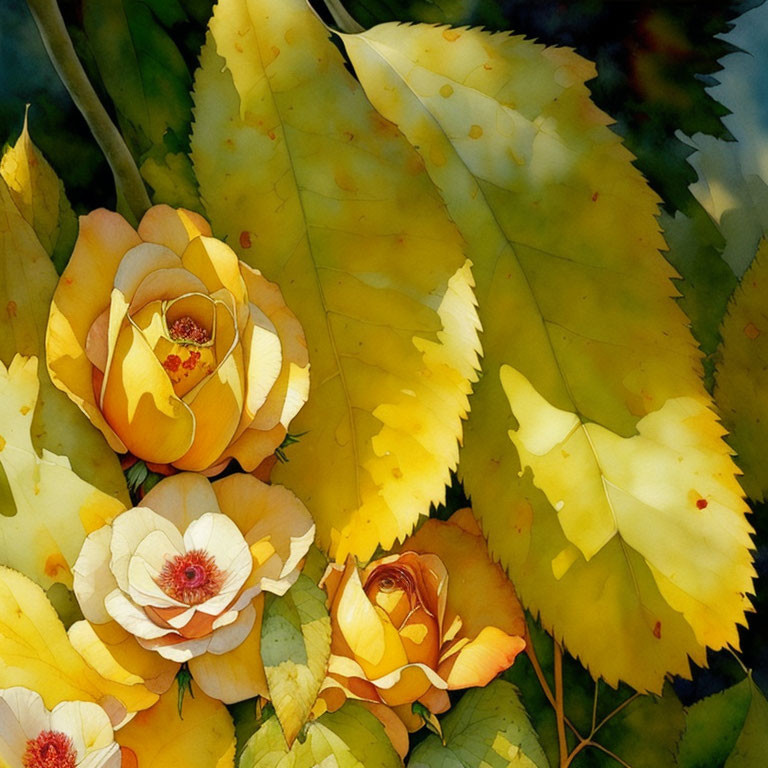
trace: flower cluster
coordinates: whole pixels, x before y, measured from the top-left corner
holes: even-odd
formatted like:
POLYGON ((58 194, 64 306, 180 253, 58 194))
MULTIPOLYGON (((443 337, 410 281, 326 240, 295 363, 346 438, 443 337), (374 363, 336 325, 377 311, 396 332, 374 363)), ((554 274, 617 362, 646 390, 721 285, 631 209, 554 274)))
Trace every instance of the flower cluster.
MULTIPOLYGON (((0 690, 0 762, 23 768, 112 768, 141 765, 141 725, 158 716, 177 679, 180 708, 186 685, 223 704, 272 700, 279 716, 293 694, 280 686, 303 684, 312 693, 302 719, 321 717, 355 699, 379 719, 397 752, 407 754, 409 733, 451 706, 448 691, 486 684, 512 663, 525 644, 522 612, 510 582, 488 556, 485 542, 469 509, 458 512, 449 521, 429 520, 394 552, 362 565, 353 557, 316 572, 314 582, 324 590, 324 615, 329 627, 320 677, 314 682, 272 682, 275 648, 262 648, 265 611, 295 586, 313 544, 315 528, 309 509, 287 488, 258 479, 252 472, 281 445, 291 420, 308 397, 308 353, 303 331, 275 285, 239 260, 198 214, 161 205, 147 211, 136 231, 119 215, 100 209, 81 219, 78 241, 53 297, 47 336, 47 362, 51 378, 80 408, 116 451, 168 475, 121 512, 90 516, 85 539, 72 566, 72 588, 83 619, 70 626, 67 640, 102 683, 144 692, 144 703, 110 705, 113 692, 86 702, 20 686, 0 690), (479 606, 471 593, 480 589, 494 605, 479 606)), ((300 616, 299 602, 284 614, 300 616)), ((291 642, 288 628, 276 642, 291 642)))

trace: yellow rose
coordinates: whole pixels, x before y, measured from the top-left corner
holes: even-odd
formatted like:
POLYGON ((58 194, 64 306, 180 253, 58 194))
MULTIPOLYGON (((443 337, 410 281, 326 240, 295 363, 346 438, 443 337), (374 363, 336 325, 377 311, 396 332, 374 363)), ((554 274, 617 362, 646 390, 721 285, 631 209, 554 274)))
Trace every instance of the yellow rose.
POLYGON ((82 765, 91 768, 121 768, 121 749, 114 739, 113 727, 106 712, 95 703, 82 701, 63 701, 49 711, 38 693, 24 687, 15 687, 0 690, 0 765, 28 768, 77 768, 82 765))
POLYGON ((404 542, 399 553, 376 560, 361 570, 350 558, 344 566, 333 564, 327 570, 322 583, 327 592, 332 624, 332 653, 321 695, 328 709, 336 710, 348 697, 368 702, 371 710, 384 722, 396 747, 404 754, 408 738, 402 726, 415 731, 423 722, 412 711, 412 703, 419 701, 435 714, 445 711, 450 705, 447 690, 485 685, 513 662, 524 646, 525 619, 513 587, 499 566, 490 562, 485 542, 470 510, 458 511, 449 521, 428 520, 419 531, 404 542))
POLYGON ((161 205, 150 208, 135 231, 119 214, 101 209, 81 218, 78 238, 71 258, 54 293, 46 340, 48 368, 53 382, 79 406, 117 452, 129 452, 149 462, 214 474, 234 457, 249 472, 282 443, 289 423, 307 399, 309 366, 305 338, 297 319, 286 307, 278 287, 240 261, 229 246, 211 237, 209 225, 198 214, 161 205))
POLYGON ((200 475, 181 473, 162 480, 142 499, 142 506, 124 511, 109 524, 89 534, 74 566, 74 590, 86 621, 72 626, 70 640, 97 670, 108 677, 113 664, 140 676, 151 689, 160 694, 169 687, 181 663, 186 662, 195 681, 205 693, 228 704, 268 692, 259 654, 264 591, 282 595, 297 580, 301 562, 314 538, 314 524, 304 505, 286 488, 265 484, 248 474, 234 474, 212 484, 200 475))

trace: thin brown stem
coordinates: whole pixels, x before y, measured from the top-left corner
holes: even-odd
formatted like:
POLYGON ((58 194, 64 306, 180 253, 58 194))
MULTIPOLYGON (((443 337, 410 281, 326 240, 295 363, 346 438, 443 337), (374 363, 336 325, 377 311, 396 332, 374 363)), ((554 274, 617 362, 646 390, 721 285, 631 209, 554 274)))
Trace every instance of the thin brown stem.
POLYGON ((585 748, 591 745, 593 743, 588 739, 582 739, 579 743, 570 754, 567 758, 564 768, 568 768, 577 755, 585 748))
POLYGON ((596 742, 590 742, 590 745, 598 749, 606 754, 614 760, 620 765, 624 768, 632 768, 632 766, 619 757, 614 753, 602 745, 596 742))
POLYGON ((633 701, 642 694, 635 692, 607 715, 600 722, 592 731, 591 736, 594 736, 605 724, 633 701))
POLYGON ((568 764, 568 750, 565 730, 564 697, 562 673, 562 649, 558 642, 554 639, 554 670, 555 692, 555 710, 560 760, 560 764, 561 768, 567 768, 568 764))
POLYGON ((595 680, 595 685, 593 701, 593 705, 591 723, 591 730, 590 737, 595 734, 596 728, 597 707, 598 701, 599 681, 595 680))
POLYGON ((150 206, 149 197, 133 158, 120 133, 110 118, 92 86, 74 49, 56 0, 27 0, 50 58, 74 102, 83 115, 111 168, 119 198, 125 201, 137 221, 150 206))

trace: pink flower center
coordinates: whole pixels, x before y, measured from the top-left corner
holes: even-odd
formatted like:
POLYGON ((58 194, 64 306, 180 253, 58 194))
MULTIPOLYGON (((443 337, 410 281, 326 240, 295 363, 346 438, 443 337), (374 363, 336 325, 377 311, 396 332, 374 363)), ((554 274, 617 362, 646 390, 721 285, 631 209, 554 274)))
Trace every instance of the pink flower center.
POLYGON ((165 563, 159 576, 158 583, 162 590, 171 597, 188 605, 197 605, 219 593, 225 576, 215 563, 214 558, 210 556, 203 550, 192 550, 183 555, 178 555, 165 563))
POLYGON ((37 738, 27 740, 26 747, 22 760, 23 768, 75 768, 77 757, 71 738, 62 732, 46 730, 40 733, 37 738))
POLYGON ((210 335, 208 331, 189 316, 184 316, 175 320, 169 329, 169 335, 174 341, 198 344, 206 344, 210 339, 210 335))

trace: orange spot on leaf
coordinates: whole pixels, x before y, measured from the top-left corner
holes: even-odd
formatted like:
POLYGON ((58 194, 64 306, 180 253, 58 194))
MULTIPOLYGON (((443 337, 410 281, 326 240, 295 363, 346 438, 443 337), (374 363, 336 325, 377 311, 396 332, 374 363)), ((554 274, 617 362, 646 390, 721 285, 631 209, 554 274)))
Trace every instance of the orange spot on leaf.
POLYGON ((252 243, 251 240, 250 232, 244 230, 240 233, 239 238, 239 243, 242 248, 247 249, 251 248, 252 243))
POLYGON ((475 139, 480 138, 483 134, 483 130, 481 126, 473 124, 470 129, 468 134, 470 138, 475 139))
POLYGON ((447 28, 443 30, 442 36, 449 42, 453 42, 457 40, 462 34, 455 29, 447 28))
POLYGON ((7 304, 6 310, 9 318, 13 318, 17 316, 17 306, 16 302, 11 300, 7 304))
POLYGON ((592 198, 591 198, 593 202, 596 202, 599 196, 599 191, 598 193, 597 191, 593 193, 592 198))
POLYGON ((52 579, 56 577, 60 571, 69 572, 69 566, 61 554, 62 553, 57 553, 49 556, 45 561, 44 570, 47 576, 52 579))
POLYGON ((653 635, 658 639, 662 638, 661 637, 661 622, 657 621, 653 629, 653 635))
POLYGON ((744 329, 744 333, 749 339, 754 340, 761 334, 761 331, 751 322, 746 325, 744 329))

